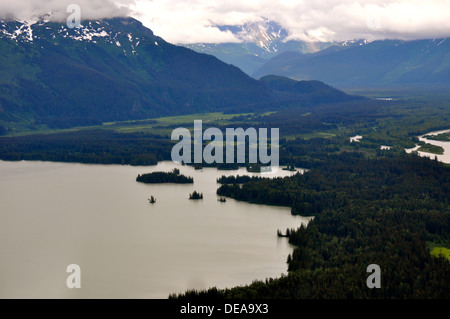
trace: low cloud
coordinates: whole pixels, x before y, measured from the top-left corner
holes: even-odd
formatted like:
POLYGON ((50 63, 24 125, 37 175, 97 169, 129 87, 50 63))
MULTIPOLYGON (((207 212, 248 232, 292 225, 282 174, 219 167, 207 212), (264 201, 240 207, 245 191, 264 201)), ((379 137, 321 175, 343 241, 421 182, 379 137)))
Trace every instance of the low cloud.
POLYGON ((215 25, 241 25, 248 22, 259 22, 263 17, 276 21, 289 31, 290 39, 310 41, 339 41, 365 38, 369 40, 386 39, 417 39, 450 37, 450 0, 444 0, 314 0, 213 0, 42 0, 0 0, 0 17, 13 17, 26 20, 50 12, 57 12, 53 16, 61 21, 67 17, 66 9, 68 4, 74 3, 80 6, 83 19, 95 19, 130 15, 140 20, 158 35, 173 43, 185 43, 208 42, 216 43, 227 42, 240 42, 229 32, 222 32, 215 25))
POLYGON ((37 18, 49 13, 52 13, 52 20, 59 21, 64 21, 68 16, 66 10, 69 4, 78 4, 81 10, 81 19, 93 19, 108 18, 128 15, 131 11, 127 8, 135 1, 97 0, 13 0, 1 0, 0 5, 0 18, 19 19, 29 21, 37 18))
POLYGON ((138 0, 130 6, 136 16, 142 20, 144 24, 150 27, 159 35, 174 43, 211 42, 230 42, 230 34, 218 31, 214 26, 218 24, 241 25, 247 22, 255 22, 265 17, 276 21, 289 31, 290 39, 310 41, 339 41, 365 38, 370 40, 385 39, 414 39, 450 37, 450 0, 374 0, 368 1, 356 0, 277 0, 251 0, 247 1, 237 0, 156 0, 150 1, 138 0))

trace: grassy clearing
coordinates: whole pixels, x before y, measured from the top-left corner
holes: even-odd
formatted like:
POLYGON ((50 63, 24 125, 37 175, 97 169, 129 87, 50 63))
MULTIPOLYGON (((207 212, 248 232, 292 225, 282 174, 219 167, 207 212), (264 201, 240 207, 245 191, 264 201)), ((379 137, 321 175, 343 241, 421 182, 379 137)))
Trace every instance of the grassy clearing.
MULTIPOLYGON (((198 114, 156 118, 130 121, 108 122, 101 125, 76 127, 67 129, 50 129, 45 126, 34 127, 33 129, 26 129, 24 124, 8 135, 12 137, 39 134, 55 134, 87 130, 100 129, 113 130, 119 133, 135 133, 139 132, 166 135, 170 135, 174 127, 193 127, 194 120, 202 120, 204 124, 225 125, 231 122, 230 120, 239 116, 253 116, 253 113, 239 114, 207 113, 202 114, 198 114)), ((29 122, 25 124, 31 125, 29 122)))
POLYGON ((231 119, 241 116, 251 116, 254 114, 235 114, 213 113, 207 113, 203 114, 198 114, 157 118, 150 120, 134 121, 110 123, 104 123, 104 125, 114 129, 120 133, 132 133, 141 132, 165 135, 170 135, 173 130, 178 127, 185 127, 189 129, 192 128, 195 120, 202 120, 204 125, 217 126, 225 125, 229 124, 231 119))
POLYGON ((285 139, 289 140, 293 140, 298 137, 303 139, 308 140, 315 138, 333 138, 337 136, 337 134, 329 132, 316 132, 312 133, 306 134, 301 134, 293 136, 290 136, 285 139))
POLYGON ((182 123, 191 122, 193 123, 194 120, 201 120, 205 122, 224 120, 228 120, 234 117, 241 115, 247 115, 245 114, 224 114, 219 112, 217 113, 211 113, 197 114, 174 116, 162 117, 158 118, 141 120, 129 121, 116 122, 104 123, 103 125, 107 126, 111 126, 128 124, 138 126, 142 124, 147 127, 148 123, 145 122, 157 122, 155 123, 150 123, 151 126, 156 124, 163 125, 174 125, 182 123))
POLYGON ((449 260, 450 262, 450 249, 443 247, 434 247, 430 252, 432 256, 437 257, 442 256, 449 260))
POLYGON ((49 128, 45 126, 41 126, 32 130, 25 130, 11 133, 5 136, 10 137, 15 137, 31 135, 42 134, 54 134, 65 133, 97 129, 104 129, 106 128, 100 125, 101 126, 89 126, 77 127, 66 129, 49 129, 49 128))

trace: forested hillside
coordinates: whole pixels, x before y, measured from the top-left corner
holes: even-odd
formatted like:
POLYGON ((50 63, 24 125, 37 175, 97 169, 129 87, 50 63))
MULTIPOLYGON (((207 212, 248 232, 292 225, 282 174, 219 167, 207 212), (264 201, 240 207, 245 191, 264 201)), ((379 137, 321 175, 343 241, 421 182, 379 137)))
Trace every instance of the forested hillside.
POLYGON ((63 24, 42 20, 30 25, 17 21, 0 20, 0 122, 0 135, 21 126, 33 129, 40 127, 57 128, 98 125, 104 122, 152 118, 161 116, 215 112, 248 112, 276 110, 282 107, 289 107, 289 103, 312 104, 326 102, 342 102, 355 98, 317 82, 312 82, 307 90, 292 92, 288 98, 272 89, 267 83, 253 79, 236 67, 225 63, 212 56, 168 43, 133 18, 116 18, 94 21, 83 21, 83 27, 70 29, 63 24))
POLYGON ((413 156, 405 156, 392 159, 367 159, 355 154, 344 154, 332 158, 325 164, 303 175, 274 179, 250 180, 241 187, 224 185, 219 188, 218 194, 256 203, 291 205, 293 214, 314 215, 314 219, 305 227, 290 231, 289 241, 296 246, 292 255, 287 258, 289 274, 280 278, 254 283, 248 286, 223 290, 211 289, 203 292, 191 291, 176 297, 245 298, 448 298, 450 294, 450 264, 448 259, 432 257, 429 248, 450 245, 450 168, 438 162, 413 156), (369 289, 366 284, 367 276, 366 267, 374 263, 381 267, 381 289, 369 289))

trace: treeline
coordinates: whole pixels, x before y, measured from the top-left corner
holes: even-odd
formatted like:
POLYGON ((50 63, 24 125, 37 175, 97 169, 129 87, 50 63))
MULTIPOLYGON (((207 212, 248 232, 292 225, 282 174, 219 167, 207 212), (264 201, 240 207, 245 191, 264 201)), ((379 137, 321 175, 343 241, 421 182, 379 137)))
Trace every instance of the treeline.
MULTIPOLYGON (((95 130, 82 130, 73 132, 46 134, 41 134, 12 137, 0 137, 0 159, 13 161, 30 160, 88 163, 101 164, 155 165, 158 161, 171 160, 171 150, 175 143, 166 136, 146 133, 118 133, 108 129, 97 129, 95 130)), ((327 162, 330 154, 340 153, 337 139, 312 139, 308 140, 300 139, 286 141, 281 138, 280 143, 280 165, 295 165, 296 167, 311 168, 327 162)), ((249 165, 248 160, 248 147, 247 145, 246 158, 246 163, 237 164, 237 152, 235 152, 235 163, 209 164, 205 163, 197 164, 198 168, 205 167, 216 167, 221 170, 235 170, 241 167, 247 167, 248 171, 259 172, 260 164, 249 165)))
POLYGON ((40 125, 44 124, 48 126, 48 128, 53 129, 62 129, 75 127, 80 126, 97 126, 102 124, 102 122, 96 118, 74 117, 67 117, 64 116, 60 117, 41 117, 33 123, 36 125, 40 125))
POLYGON ((31 160, 101 164, 155 165, 159 161, 171 159, 171 150, 173 143, 163 137, 157 135, 137 133, 123 134, 115 132, 111 130, 84 130, 82 131, 53 134, 45 134, 14 137, 4 137, 0 138, 0 159, 12 161, 31 160))
POLYGON ((8 131, 4 126, 0 125, 0 136, 3 135, 7 134, 8 131))
POLYGON ((180 174, 178 170, 175 170, 171 172, 154 172, 146 174, 139 175, 136 179, 137 182, 146 183, 146 184, 165 183, 190 184, 194 182, 192 177, 190 177, 180 174))
POLYGON ((383 101, 364 99, 351 101, 341 103, 335 103, 319 105, 312 107, 301 105, 294 108, 286 108, 274 113, 267 115, 260 115, 250 118, 244 116, 236 118, 235 121, 244 121, 248 120, 260 123, 261 127, 276 128, 280 128, 280 136, 294 136, 298 134, 306 134, 319 131, 323 132, 331 130, 335 130, 340 126, 350 126, 359 123, 374 123, 383 118, 390 116, 389 108, 398 103, 394 101, 383 101))
POLYGON ((171 296, 171 298, 391 298, 450 298, 450 264, 448 260, 431 256, 428 244, 450 248, 450 168, 438 162, 416 156, 403 156, 390 159, 366 159, 348 154, 344 156, 336 156, 326 165, 316 168, 305 174, 281 179, 252 181, 244 184, 241 190, 229 185, 221 186, 233 188, 232 197, 269 204, 284 204, 290 201, 293 206, 293 213, 299 213, 312 212, 316 217, 305 227, 289 231, 289 242, 297 247, 288 258, 288 275, 264 281, 257 281, 247 286, 221 290, 215 288, 205 291, 189 291, 184 294, 171 296), (381 267, 381 289, 369 289, 365 283, 369 275, 366 270, 372 263, 381 267))
MULTIPOLYGON (((245 129, 251 127, 280 128, 280 164, 310 169, 326 165, 332 157, 349 149, 360 151, 362 156, 369 153, 373 156, 391 157, 403 152, 402 147, 414 145, 409 139, 407 132, 413 129, 408 125, 404 125, 392 132, 384 132, 386 128, 374 130, 386 117, 393 116, 389 108, 395 107, 398 113, 405 112, 399 102, 387 101, 358 100, 345 103, 287 109, 282 109, 278 112, 267 115, 242 116, 234 119, 233 124, 222 125, 212 122, 204 125, 204 129, 213 126, 225 131, 227 127, 241 127, 245 129), (350 144, 348 138, 351 131, 360 129, 371 132, 359 143, 350 144), (395 147, 390 151, 380 151, 380 145, 390 145, 395 147), (292 138, 296 135, 314 133, 310 138, 292 138), (318 131, 324 134, 328 138, 313 138, 318 131), (339 135, 336 130, 343 127, 346 134, 339 135)), ((67 133, 33 135, 18 137, 0 138, 0 160, 35 160, 111 164, 150 165, 162 160, 171 160, 171 148, 175 143, 167 136, 144 133, 134 133, 120 134, 108 129, 103 130, 89 130, 67 133)), ((214 167, 225 170, 235 170, 241 167, 247 167, 249 171, 259 172, 258 165, 251 166, 248 162, 248 145, 246 151, 246 163, 242 164, 229 163, 217 164, 199 163, 196 167, 214 167)), ((237 162, 237 152, 235 152, 235 163, 237 162)), ((189 127, 192 123, 182 123, 189 127)), ((160 126, 166 129, 171 126, 160 126)))
POLYGON ((239 184, 246 183, 250 181, 254 181, 262 179, 260 178, 262 177, 244 175, 242 176, 239 175, 235 176, 226 176, 224 175, 217 179, 217 183, 222 184, 239 184))

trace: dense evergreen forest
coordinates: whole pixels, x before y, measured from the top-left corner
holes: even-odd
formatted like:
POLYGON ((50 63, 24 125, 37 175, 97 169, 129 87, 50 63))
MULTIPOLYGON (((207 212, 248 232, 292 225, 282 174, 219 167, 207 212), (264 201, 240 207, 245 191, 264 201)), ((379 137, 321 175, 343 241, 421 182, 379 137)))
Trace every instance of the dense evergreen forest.
MULTIPOLYGON (((10 137, 0 137, 0 159, 12 161, 27 160, 33 160, 63 162, 73 162, 97 164, 155 165, 158 161, 171 160, 171 151, 175 143, 166 136, 144 132, 128 133, 117 133, 112 130, 99 129, 80 131, 10 137)), ((296 167, 313 167, 319 162, 327 161, 329 152, 340 153, 339 143, 343 143, 343 139, 336 138, 330 139, 323 139, 319 138, 309 139, 298 138, 294 140, 280 140, 280 165, 287 165, 294 163, 296 167)), ((241 166, 247 166, 249 171, 260 172, 257 164, 253 170, 247 164, 236 164, 232 163, 212 164, 203 163, 195 165, 199 168, 204 167, 216 167, 221 170, 236 170, 241 166)))
POLYGON ((172 144, 163 136, 151 134, 135 133, 123 134, 115 132, 111 130, 99 130, 91 130, 50 134, 29 135, 14 137, 0 138, 0 159, 12 161, 25 160, 33 160, 63 162, 73 162, 95 164, 118 164, 141 165, 156 165, 158 161, 170 159, 170 155, 172 144))
MULTIPOLYGON (((413 101, 409 96, 395 101, 383 101, 366 99, 315 106, 305 105, 289 108, 280 108, 277 112, 244 114, 229 117, 222 115, 226 120, 205 115, 208 120, 204 121, 203 130, 214 126, 225 132, 226 128, 280 128, 280 165, 287 165, 304 168, 313 168, 329 161, 329 157, 347 151, 356 151, 370 157, 380 156, 389 157, 402 154, 405 148, 415 147, 415 136, 441 129, 447 129, 450 122, 450 94, 444 93, 435 97, 414 97, 413 101), (350 143, 349 138, 357 134, 365 136, 360 143, 350 143), (389 151, 379 150, 381 145, 387 145, 393 148, 389 151), (437 104, 442 106, 439 109, 432 106, 437 104)), ((162 119, 133 122, 121 122, 68 132, 52 131, 34 135, 0 137, 0 160, 35 160, 108 164, 153 165, 162 160, 171 160, 171 150, 175 142, 170 140, 171 131, 179 127, 193 128, 193 116, 187 116, 186 119, 181 118, 169 120, 162 119)), ((236 170, 239 165, 234 163, 222 164, 214 164, 201 163, 198 167, 216 166, 224 170, 236 170)), ((247 164, 248 170, 258 172, 247 164)), ((0 129, 0 135, 7 132, 0 129)))
POLYGON ((223 185, 218 189, 219 194, 251 202, 292 206, 292 213, 316 217, 306 226, 289 232, 289 241, 297 247, 287 260, 289 273, 281 278, 256 281, 251 285, 222 290, 212 288, 206 291, 189 291, 184 294, 171 296, 171 298, 392 298, 450 298, 450 262, 442 257, 433 257, 430 253, 430 246, 450 246, 450 168, 438 162, 410 155, 393 158, 368 159, 358 154, 348 153, 331 157, 328 163, 315 168, 303 175, 297 174, 291 177, 247 181, 242 188, 235 185, 223 185), (381 289, 369 289, 366 285, 366 280, 370 274, 365 271, 371 263, 381 266, 381 289))
POLYGON ((239 176, 241 175, 233 176, 224 176, 224 175, 217 179, 217 183, 222 184, 239 184, 246 183, 250 181, 257 180, 261 179, 261 177, 253 176, 251 177, 247 175, 245 175, 239 176))
MULTIPOLYGON (((294 215, 315 216, 307 227, 289 230, 289 240, 296 248, 287 259, 288 274, 280 278, 257 281, 248 286, 222 290, 212 288, 206 291, 189 291, 171 298, 195 298, 199 297, 224 298, 450 298, 450 262, 434 252, 450 248, 450 166, 435 161, 405 154, 404 150, 418 143, 416 136, 436 130, 447 129, 450 122, 450 97, 447 92, 444 99, 426 96, 423 100, 407 97, 393 102, 365 100, 310 107, 306 106, 281 110, 268 114, 245 114, 224 120, 209 120, 202 128, 217 127, 223 131, 228 127, 249 127, 280 128, 280 164, 310 169, 307 173, 283 178, 270 179, 258 177, 220 177, 217 194, 253 203, 288 206, 294 215), (378 264, 382 270, 381 289, 368 289, 366 267, 371 264, 378 264), (358 143, 350 143, 349 136, 362 135, 363 139, 358 143), (391 146, 391 150, 380 150, 381 145, 391 146)), ((120 123, 95 129, 11 137, 0 137, 0 160, 33 160, 112 164, 151 165, 163 160, 170 160, 173 143, 170 139, 170 132, 177 127, 192 127, 191 118, 164 122, 120 123)), ((238 169, 238 164, 203 164, 195 164, 196 168, 216 166, 220 169, 238 169)), ((259 171, 259 165, 245 165, 249 171, 259 171)))

